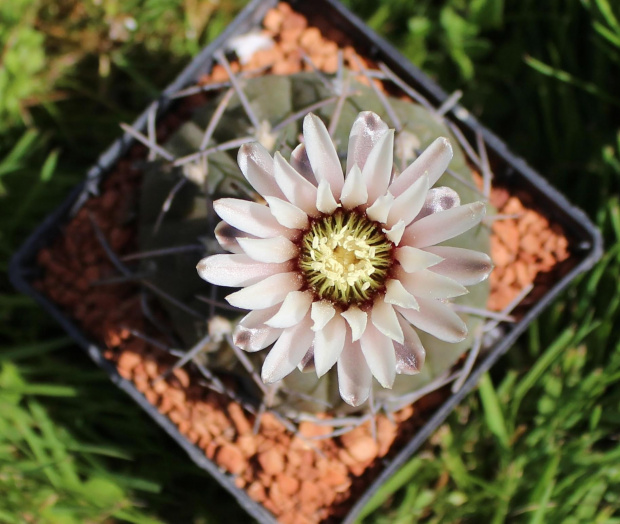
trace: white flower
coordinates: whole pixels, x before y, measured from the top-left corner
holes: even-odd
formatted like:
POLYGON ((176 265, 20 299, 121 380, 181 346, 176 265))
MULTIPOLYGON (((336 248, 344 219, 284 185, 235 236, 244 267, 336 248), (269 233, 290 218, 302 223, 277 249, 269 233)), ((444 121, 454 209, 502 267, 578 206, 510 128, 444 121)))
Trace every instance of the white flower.
POLYGON ((246 351, 255 352, 273 344, 262 367, 262 379, 269 384, 284 378, 298 366, 302 369, 314 365, 319 378, 336 364, 341 398, 355 407, 367 400, 374 376, 384 388, 391 388, 397 373, 416 374, 422 366, 426 354, 414 327, 447 342, 459 342, 467 336, 466 325, 447 303, 448 299, 467 293, 466 286, 486 279, 493 265, 486 254, 462 248, 434 246, 466 231, 480 222, 486 210, 483 202, 461 205, 457 193, 446 187, 430 189, 447 168, 453 153, 448 139, 438 138, 407 168, 392 181, 394 132, 373 112, 361 112, 352 126, 348 147, 346 178, 332 141, 321 119, 310 113, 303 122, 304 145, 296 147, 289 162, 276 152, 274 159, 258 142, 241 147, 237 161, 250 184, 263 196, 268 205, 224 197, 213 204, 222 221, 215 230, 219 243, 232 254, 213 255, 202 260, 197 267, 200 277, 216 285, 244 288, 227 296, 229 304, 252 311, 241 320, 234 332, 234 343, 246 351))

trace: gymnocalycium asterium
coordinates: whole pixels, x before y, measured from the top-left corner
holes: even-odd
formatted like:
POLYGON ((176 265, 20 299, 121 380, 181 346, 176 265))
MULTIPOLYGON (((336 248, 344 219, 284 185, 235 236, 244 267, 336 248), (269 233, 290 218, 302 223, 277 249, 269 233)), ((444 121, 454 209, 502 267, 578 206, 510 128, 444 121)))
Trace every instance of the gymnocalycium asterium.
POLYGON ((268 384, 279 381, 296 369, 313 365, 319 378, 336 365, 341 398, 353 407, 364 403, 371 392, 373 375, 384 388, 392 388, 396 374, 417 374, 427 356, 418 329, 448 343, 458 343, 467 337, 467 326, 450 306, 450 299, 468 293, 466 286, 486 280, 493 266, 486 253, 468 249, 438 245, 476 226, 486 214, 483 201, 460 205, 459 195, 449 187, 431 188, 447 168, 453 154, 449 139, 438 138, 397 176, 393 177, 394 133, 377 114, 365 110, 354 121, 349 138, 345 173, 332 140, 322 120, 310 112, 303 121, 303 143, 293 150, 289 162, 277 151, 273 157, 257 142, 241 146, 237 162, 250 185, 263 197, 265 203, 229 198, 217 200, 213 207, 223 221, 215 230, 219 243, 232 254, 218 254, 202 259, 197 267, 200 277, 215 285, 243 288, 225 297, 231 305, 251 311, 236 326, 232 341, 245 351, 256 352, 272 345, 262 367, 262 380, 268 384))

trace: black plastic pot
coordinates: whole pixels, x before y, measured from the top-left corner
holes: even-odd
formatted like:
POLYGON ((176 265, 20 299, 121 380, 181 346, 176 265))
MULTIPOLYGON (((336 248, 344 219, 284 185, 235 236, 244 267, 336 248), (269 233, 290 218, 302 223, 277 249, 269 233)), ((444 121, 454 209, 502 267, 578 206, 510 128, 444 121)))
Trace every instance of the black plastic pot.
MULTIPOLYGON (((343 522, 351 523, 381 484, 391 475, 418 449, 476 384, 479 379, 511 346, 532 320, 580 273, 590 268, 602 254, 602 241, 599 233, 582 211, 574 207, 521 159, 510 153, 504 143, 457 105, 452 112, 452 120, 471 143, 479 132, 484 139, 496 180, 521 194, 528 193, 550 222, 560 224, 569 240, 570 258, 561 263, 558 280, 545 290, 524 313, 519 322, 506 327, 504 336, 477 364, 462 388, 446 400, 427 423, 397 455, 385 462, 379 475, 365 492, 357 499, 343 522)), ((38 274, 36 255, 40 249, 50 244, 61 232, 61 227, 92 194, 96 194, 100 182, 135 141, 126 134, 105 151, 88 173, 85 181, 73 190, 65 202, 38 227, 13 257, 10 266, 10 278, 17 289, 37 300, 88 353, 95 363, 105 370, 116 385, 126 392, 183 448, 197 465, 206 470, 239 501, 248 512, 262 523, 275 523, 273 516, 234 484, 232 476, 224 473, 206 457, 203 451, 188 441, 171 421, 146 400, 131 382, 121 377, 114 366, 103 358, 100 348, 50 300, 33 288, 32 281, 38 274)), ((355 44, 359 53, 383 63, 437 107, 448 97, 445 92, 387 43, 372 32, 354 15, 335 0, 293 1, 291 7, 314 20, 321 19, 346 34, 355 44)), ((162 94, 158 102, 158 115, 162 115, 170 105, 170 95, 193 83, 211 68, 214 52, 223 47, 228 39, 259 25, 268 9, 276 5, 278 0, 253 0, 219 38, 204 49, 162 94)), ((145 129, 149 107, 132 126, 137 129, 145 129)))

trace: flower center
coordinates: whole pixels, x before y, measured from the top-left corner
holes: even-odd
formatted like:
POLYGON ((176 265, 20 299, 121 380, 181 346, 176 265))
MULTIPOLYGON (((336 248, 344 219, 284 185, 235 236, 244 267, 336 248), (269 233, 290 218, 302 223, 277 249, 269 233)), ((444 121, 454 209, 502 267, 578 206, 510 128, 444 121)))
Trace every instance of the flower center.
POLYGON ((344 306, 369 301, 377 291, 383 289, 385 280, 392 262, 392 253, 393 245, 383 233, 379 224, 370 220, 363 214, 353 211, 338 211, 332 215, 315 220, 302 238, 299 260, 299 266, 309 287, 321 298, 337 302, 344 306))

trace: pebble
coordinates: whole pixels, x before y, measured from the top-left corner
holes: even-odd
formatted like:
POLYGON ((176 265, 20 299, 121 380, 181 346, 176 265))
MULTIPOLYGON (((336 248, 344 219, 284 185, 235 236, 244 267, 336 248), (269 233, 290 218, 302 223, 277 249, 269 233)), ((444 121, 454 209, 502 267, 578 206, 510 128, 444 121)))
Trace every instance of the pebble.
POLYGON ((249 64, 251 67, 256 69, 268 66, 272 66, 280 61, 284 59, 284 54, 282 50, 278 47, 274 47, 270 49, 261 50, 257 51, 253 56, 249 64))
POLYGON ((527 252, 535 255, 539 253, 542 247, 538 236, 532 233, 529 233, 521 239, 520 246, 523 250, 527 252))
POLYGON ((236 440, 236 444, 243 453, 245 457, 249 458, 255 455, 257 451, 257 445, 255 436, 250 434, 242 435, 236 440))
POLYGON ((284 473, 280 473, 276 475, 275 484, 279 486, 279 488, 283 494, 290 496, 298 492, 300 485, 299 479, 284 473))
POLYGON ((295 449, 289 449, 286 456, 287 458, 287 472, 293 471, 301 466, 302 462, 302 452, 295 449))
POLYGON ((320 460, 317 464, 317 468, 320 473, 320 477, 323 478, 325 483, 332 488, 341 488, 344 486, 350 486, 350 480, 346 466, 341 462, 330 460, 320 460))
MULTIPOLYGON (((208 441, 203 449, 205 449, 205 454, 210 460, 214 460, 215 454, 217 450, 218 446, 217 445, 214 441, 208 441)), ((203 436, 200 442, 202 443, 205 440, 203 436)))
POLYGON ((158 406, 158 411, 163 414, 169 413, 174 406, 170 398, 166 395, 162 395, 160 398, 160 403, 158 406))
POLYGON ((493 263, 497 266, 506 266, 510 265, 515 258, 515 254, 510 252, 506 246, 502 242, 497 241, 492 243, 491 248, 491 256, 493 263))
MULTIPOLYGON (((186 400, 186 395, 184 391, 180 389, 171 387, 167 392, 168 397, 174 406, 179 407, 183 407, 187 404, 185 402, 186 400)), ((155 375, 156 378, 159 375, 155 375)))
POLYGON ((303 421, 298 425, 298 430, 300 434, 307 439, 311 439, 328 435, 333 432, 333 427, 328 425, 321 425, 313 423, 309 421, 303 421))
POLYGON ((284 19, 284 15, 279 9, 271 8, 266 14, 263 20, 263 24, 266 29, 274 33, 278 33, 280 29, 282 23, 284 19))
POLYGON ((248 486, 247 491, 248 495, 254 500, 258 502, 263 502, 266 497, 265 487, 259 482, 255 481, 248 486))
POLYGON ((306 18, 302 15, 293 11, 285 16, 282 22, 281 29, 282 34, 288 30, 299 30, 300 34, 308 26, 306 18))
POLYGON ((234 479, 234 483, 237 488, 242 489, 245 487, 246 483, 246 481, 241 477, 237 477, 234 479))
POLYGON ((159 399, 160 397, 158 393, 152 389, 148 389, 145 393, 146 398, 151 404, 156 405, 159 403, 159 399))
POLYGON ((314 27, 309 27, 303 31, 300 37, 299 42, 300 46, 304 49, 310 54, 323 43, 323 39, 321 33, 318 28, 314 27))
POLYGON ((500 277, 503 284, 507 286, 511 286, 515 283, 517 276, 516 268, 516 264, 512 264, 508 266, 505 266, 501 269, 504 269, 502 278, 500 277))
POLYGON ((172 374, 178 381, 181 387, 188 388, 190 384, 190 379, 189 375, 185 369, 181 368, 175 368, 172 372, 172 374))
POLYGON ((516 262, 514 265, 514 269, 516 276, 516 282, 521 289, 529 285, 530 281, 530 271, 528 270, 528 266, 520 262, 516 262))
POLYGON ((376 441, 369 435, 361 435, 357 438, 344 440, 345 434, 343 437, 343 443, 346 447, 349 453, 353 458, 355 460, 359 462, 366 462, 374 460, 377 456, 378 452, 378 446, 376 441))
POLYGON ((386 455, 391 447, 396 437, 398 428, 397 425, 392 422, 385 416, 379 416, 377 422, 377 431, 378 449, 377 454, 380 458, 386 455))
POLYGON ((181 411, 177 409, 174 409, 169 412, 168 417, 169 417, 171 421, 178 425, 187 419, 186 415, 181 411))
POLYGON ((520 242, 520 234, 518 229, 514 220, 498 220, 493 223, 493 231, 502 242, 509 252, 514 253, 518 253, 520 242))
POLYGON ((272 73, 278 75, 285 75, 292 74, 300 72, 302 67, 299 59, 288 59, 279 61, 273 64, 272 73))
POLYGON ((142 357, 138 354, 131 351, 123 351, 118 359, 117 364, 119 371, 128 372, 132 372, 142 361, 142 357))
MULTIPOLYGON (((160 375, 159 368, 157 362, 153 359, 148 359, 144 361, 144 368, 148 377, 152 379, 157 379, 160 375)), ((117 335, 120 338, 117 333, 116 337, 117 335)))
POLYGON ((315 502, 320 499, 321 494, 319 489, 315 483, 307 480, 302 480, 300 488, 300 501, 302 505, 304 504, 308 505, 310 504, 314 505, 315 502))
POLYGON ((284 467, 285 465, 282 450, 277 449, 275 446, 270 449, 258 454, 257 459, 263 470, 266 473, 274 476, 284 471, 284 467))
POLYGON ((218 449, 215 455, 215 460, 218 465, 233 475, 237 475, 243 472, 246 466, 246 461, 240 450, 235 446, 229 444, 225 444, 218 449))
POLYGON ((153 390, 160 395, 165 393, 168 389, 169 386, 168 386, 167 382, 163 379, 155 379, 152 383, 153 390))
POLYGON ((296 501, 282 491, 278 483, 273 483, 269 489, 269 497, 274 504, 277 509, 277 513, 278 515, 292 510, 296 503, 296 501))
POLYGON ((150 382, 146 376, 138 375, 139 376, 134 376, 134 383, 136 387, 136 389, 142 393, 144 393, 150 390, 150 382))
POLYGON ((283 423, 279 421, 275 415, 269 412, 267 412, 262 414, 260 424, 263 432, 270 432, 270 431, 279 433, 283 432, 285 428, 284 429, 283 423))

